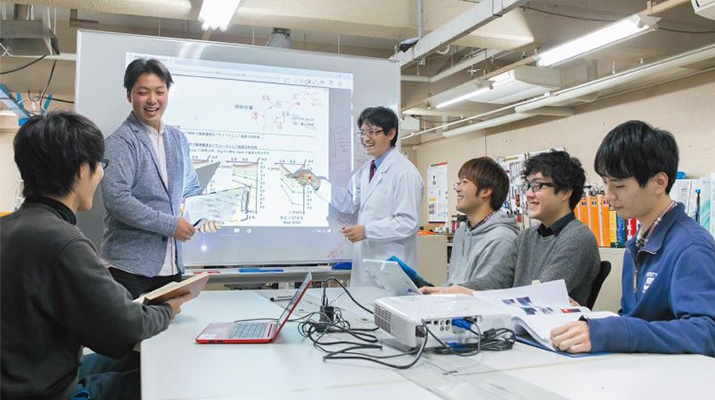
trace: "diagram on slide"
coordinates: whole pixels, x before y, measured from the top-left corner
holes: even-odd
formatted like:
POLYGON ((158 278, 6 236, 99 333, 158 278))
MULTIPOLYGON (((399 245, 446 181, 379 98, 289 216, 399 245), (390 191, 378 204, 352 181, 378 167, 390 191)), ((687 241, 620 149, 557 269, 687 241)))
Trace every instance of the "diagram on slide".
POLYGON ((305 189, 289 176, 299 168, 309 168, 318 176, 328 176, 329 167, 329 92, 328 88, 233 80, 210 79, 203 76, 175 76, 176 95, 192 99, 203 98, 200 102, 178 102, 174 104, 191 104, 191 107, 169 107, 164 119, 184 132, 190 144, 192 159, 220 162, 207 191, 231 193, 218 199, 212 199, 214 212, 227 218, 229 200, 235 203, 229 219, 222 219, 223 226, 263 226, 328 227, 329 203, 318 199, 313 190, 305 189))
POLYGON ((304 215, 306 211, 307 195, 308 197, 307 188, 302 186, 294 179, 290 177, 293 173, 299 169, 306 169, 306 163, 298 164, 294 164, 278 163, 281 173, 281 188, 294 210, 300 210, 304 215))
MULTIPOLYGON (((242 190, 244 194, 241 199, 240 208, 241 212, 247 216, 251 214, 256 214, 258 210, 259 176, 259 161, 254 162, 234 162, 232 168, 232 174, 233 182, 242 190)), ((244 218, 244 220, 249 218, 244 218)))
POLYGON ((261 97, 261 102, 256 111, 251 112, 251 118, 255 120, 257 125, 262 132, 277 131, 282 131, 287 128, 299 128, 303 130, 313 131, 317 129, 315 118, 306 114, 306 110, 323 108, 322 89, 311 88, 300 91, 291 95, 290 99, 286 99, 282 97, 277 98, 271 94, 263 94, 261 97))

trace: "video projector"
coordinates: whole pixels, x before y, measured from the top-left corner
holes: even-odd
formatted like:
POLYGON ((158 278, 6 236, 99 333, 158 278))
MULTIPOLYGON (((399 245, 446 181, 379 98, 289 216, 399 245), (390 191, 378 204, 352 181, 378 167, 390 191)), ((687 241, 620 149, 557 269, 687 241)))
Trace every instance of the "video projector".
MULTIPOLYGON (((434 294, 428 295, 401 296, 380 298, 375 301, 374 317, 376 325, 387 332, 403 345, 413 348, 420 346, 429 334, 422 328, 423 324, 443 342, 458 343, 474 342, 477 337, 474 333, 454 325, 452 320, 464 318, 475 322, 479 330, 483 332, 489 329, 510 328, 510 317, 504 311, 489 303, 471 296, 462 294, 434 294)), ((427 342, 427 347, 433 347, 442 346, 433 338, 427 342)))

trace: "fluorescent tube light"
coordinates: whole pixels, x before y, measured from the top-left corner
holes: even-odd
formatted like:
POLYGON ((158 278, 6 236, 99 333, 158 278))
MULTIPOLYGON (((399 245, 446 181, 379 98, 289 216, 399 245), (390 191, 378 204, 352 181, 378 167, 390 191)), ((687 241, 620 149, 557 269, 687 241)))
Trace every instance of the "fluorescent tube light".
POLYGON ((478 95, 487 92, 492 89, 488 86, 482 87, 476 90, 460 96, 454 98, 443 102, 436 105, 435 108, 439 109, 445 107, 446 107, 459 102, 478 95))
POLYGON ((479 97, 484 97, 483 95, 490 93, 497 88, 503 85, 515 81, 514 70, 511 71, 508 71, 498 75, 488 80, 483 80, 479 79, 478 88, 467 93, 442 102, 437 104, 434 108, 441 108, 446 107, 464 100, 472 100, 477 101, 479 97))
POLYGON ((232 19, 241 0, 203 0, 198 19, 202 24, 202 29, 206 31, 219 28, 222 31, 226 31, 227 27, 232 19))
POLYGON ((661 18, 636 14, 616 22, 600 29, 541 53, 536 56, 537 66, 552 66, 628 39, 630 39, 655 29, 656 24, 661 18))

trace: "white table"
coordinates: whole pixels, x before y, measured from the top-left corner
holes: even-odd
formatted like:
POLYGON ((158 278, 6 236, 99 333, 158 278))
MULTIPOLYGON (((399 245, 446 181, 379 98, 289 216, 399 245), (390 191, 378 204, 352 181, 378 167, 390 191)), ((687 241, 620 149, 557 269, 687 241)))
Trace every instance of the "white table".
MULTIPOLYGON (((313 347, 310 342, 299 334, 295 323, 288 323, 274 343, 247 345, 196 345, 194 339, 210 322, 227 321, 244 318, 278 317, 285 302, 272 303, 254 291, 206 291, 194 300, 182 306, 182 312, 172 323, 167 331, 142 343, 141 350, 142 376, 142 399, 232 399, 236 398, 301 399, 333 398, 350 399, 381 398, 386 393, 401 393, 411 399, 438 399, 439 397, 388 368, 356 363, 339 365, 323 362, 322 353, 313 347)), ((313 298, 298 307, 309 307, 317 299, 313 298)))
MULTIPOLYGON (((227 399, 231 398, 292 399, 377 399, 388 398, 427 399, 628 399, 709 398, 712 385, 709 379, 715 370, 715 359, 703 356, 679 355, 612 354, 580 358, 571 358, 517 343, 513 349, 505 352, 488 352, 472 357, 445 356, 426 353, 413 368, 401 371, 366 362, 347 360, 322 361, 323 354, 298 333, 296 323, 288 323, 274 343, 250 345, 197 345, 193 340, 208 323, 248 318, 277 317, 286 303, 271 303, 267 297, 294 292, 290 291, 208 291, 183 306, 183 311, 163 333, 142 343, 142 399, 227 399)), ((344 315, 352 321, 369 323, 371 316, 353 304, 344 294, 334 304, 344 309, 344 315)), ((316 310, 319 304, 320 290, 312 288, 298 307, 298 313, 316 310)), ((370 309, 372 300, 381 294, 380 289, 356 290, 355 296, 370 309)), ((329 298, 334 300, 341 289, 329 289, 329 298)), ((409 356, 392 360, 397 363, 409 362, 409 356)))

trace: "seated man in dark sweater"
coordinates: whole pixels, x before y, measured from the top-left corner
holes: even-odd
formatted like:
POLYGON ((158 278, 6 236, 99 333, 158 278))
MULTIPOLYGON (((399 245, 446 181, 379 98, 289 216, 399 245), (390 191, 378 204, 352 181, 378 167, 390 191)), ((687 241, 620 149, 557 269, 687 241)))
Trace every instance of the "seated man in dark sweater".
POLYGON ((585 182, 585 173, 579 161, 563 151, 551 151, 533 156, 526 161, 522 173, 524 180, 524 197, 528 206, 528 217, 539 220, 542 224, 526 229, 517 238, 517 256, 516 265, 509 268, 494 268, 486 275, 469 281, 461 285, 438 288, 427 287, 420 289, 423 293, 470 293, 474 290, 484 290, 508 288, 528 285, 535 281, 545 282, 562 279, 565 281, 569 296, 579 303, 584 304, 589 296, 592 282, 600 268, 600 257, 595 238, 589 229, 575 218, 573 211, 582 196, 585 182))
POLYGON ((622 218, 636 218, 641 224, 640 232, 626 244, 622 275, 621 316, 570 323, 551 331, 551 339, 555 347, 572 353, 605 351, 614 352, 693 353, 715 357, 715 242, 709 232, 685 213, 684 205, 671 200, 669 193, 673 185, 679 161, 678 148, 673 135, 665 131, 653 128, 641 121, 630 121, 616 127, 607 135, 598 149, 595 161, 595 170, 603 179, 608 200, 622 218))
POLYGON ((104 138, 97 126, 86 118, 73 113, 51 113, 46 116, 33 116, 21 127, 14 140, 15 160, 24 182, 23 193, 26 199, 21 208, 0 220, 1 304, 1 397, 11 399, 67 399, 71 397, 99 399, 131 399, 140 397, 138 355, 131 350, 138 343, 164 330, 188 296, 173 299, 162 305, 146 306, 133 302, 129 292, 113 280, 92 244, 76 227, 75 213, 91 209, 94 192, 103 175, 104 138), (97 352, 82 359, 84 345, 97 352))

